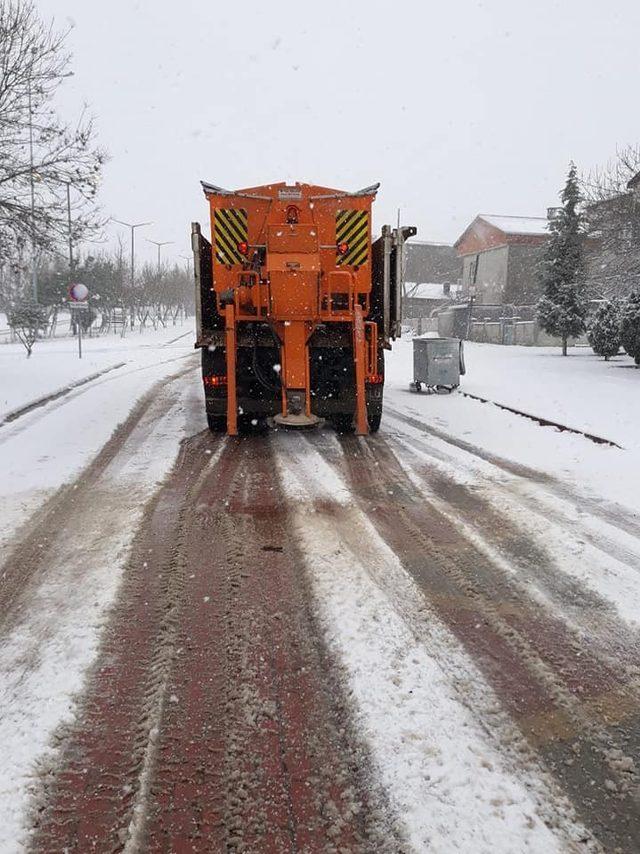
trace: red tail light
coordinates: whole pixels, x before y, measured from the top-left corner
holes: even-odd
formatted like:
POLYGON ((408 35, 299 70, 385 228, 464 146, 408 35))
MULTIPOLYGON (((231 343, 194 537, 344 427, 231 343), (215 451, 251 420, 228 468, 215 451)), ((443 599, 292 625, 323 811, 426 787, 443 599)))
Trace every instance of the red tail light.
POLYGON ((366 378, 366 382, 373 384, 380 384, 384 382, 384 376, 381 374, 373 374, 366 378))
POLYGON ((342 242, 337 245, 337 250, 339 254, 343 255, 347 253, 349 248, 349 244, 346 242, 342 242))
POLYGON ((242 242, 237 243, 237 249, 239 253, 246 256, 248 253, 248 243, 244 241, 240 241, 242 242))
POLYGON ((208 375, 203 377, 204 386, 213 387, 227 386, 227 375, 208 375))

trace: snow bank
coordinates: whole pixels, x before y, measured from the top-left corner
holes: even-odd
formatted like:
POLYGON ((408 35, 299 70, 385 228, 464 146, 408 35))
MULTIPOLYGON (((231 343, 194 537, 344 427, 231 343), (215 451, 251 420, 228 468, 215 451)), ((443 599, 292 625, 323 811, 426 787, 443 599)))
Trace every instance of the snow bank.
POLYGON ((123 339, 117 334, 82 339, 83 356, 79 360, 77 339, 69 337, 43 340, 36 343, 31 358, 27 360, 25 348, 20 343, 0 345, 0 421, 3 415, 27 403, 115 364, 133 360, 150 364, 162 358, 160 354, 175 346, 187 346, 187 341, 192 345, 194 339, 193 322, 190 318, 183 324, 140 334, 136 331, 130 332, 123 339), (181 335, 185 336, 173 344, 167 343, 181 335))
POLYGON ((74 375, 91 374, 98 367, 124 361, 126 365, 74 390, 65 396, 0 427, 0 469, 3 475, 0 497, 0 560, 13 534, 52 493, 65 483, 71 482, 99 451, 119 424, 124 421, 137 402, 154 383, 197 361, 191 330, 166 329, 154 336, 136 334, 124 339, 94 339, 95 348, 94 357, 80 362, 65 352, 71 342, 49 341, 51 353, 44 349, 30 359, 4 354, 10 347, 0 348, 0 359, 9 365, 10 385, 2 378, 3 397, 15 405, 33 399, 35 389, 30 384, 33 368, 42 373, 37 388, 42 395, 55 390, 74 375), (162 345, 178 335, 185 336, 171 345, 162 345))
MULTIPOLYGON (((460 439, 484 450, 557 477, 606 500, 615 501, 640 510, 640 501, 635 474, 640 468, 640 371, 632 367, 632 360, 622 355, 607 363, 582 348, 571 348, 569 357, 563 358, 556 349, 465 343, 466 375, 461 378, 460 390, 615 441, 625 450, 593 443, 582 437, 547 427, 455 393, 450 395, 411 394, 408 387, 412 377, 412 342, 398 341, 387 358, 387 382, 385 388, 385 405, 388 416, 395 410, 409 415, 455 439, 460 439)), ((384 428, 391 429, 391 421, 383 421, 384 428)))

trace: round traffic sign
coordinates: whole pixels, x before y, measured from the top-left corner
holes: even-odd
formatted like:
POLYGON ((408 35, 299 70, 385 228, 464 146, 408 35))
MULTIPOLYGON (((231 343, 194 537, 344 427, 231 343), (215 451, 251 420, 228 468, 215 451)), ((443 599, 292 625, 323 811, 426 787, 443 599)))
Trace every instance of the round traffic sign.
POLYGON ((88 297, 89 293, 87 286, 81 283, 75 283, 70 285, 68 290, 69 296, 72 301, 81 302, 85 301, 88 297))

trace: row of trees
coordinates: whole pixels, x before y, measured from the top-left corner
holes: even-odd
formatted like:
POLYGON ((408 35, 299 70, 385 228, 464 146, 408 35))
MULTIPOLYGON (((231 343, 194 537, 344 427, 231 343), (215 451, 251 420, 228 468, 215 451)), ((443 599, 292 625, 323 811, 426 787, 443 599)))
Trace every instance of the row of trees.
POLYGON ((62 120, 55 109, 55 96, 65 79, 72 75, 66 43, 68 31, 59 31, 43 22, 31 0, 0 0, 0 311, 6 312, 9 324, 30 355, 34 343, 45 330, 54 331, 60 308, 66 304, 70 280, 86 283, 91 295, 90 308, 77 321, 88 327, 95 324, 108 329, 115 314, 129 326, 164 325, 175 320, 181 311, 189 311, 193 288, 187 271, 180 267, 144 266, 133 283, 130 278, 130 261, 121 247, 114 253, 77 256, 77 247, 97 241, 105 222, 95 201, 106 154, 97 144, 93 121, 85 112, 72 124, 62 120))
MULTIPOLYGON (((551 236, 546 248, 542 269, 543 295, 537 306, 538 321, 546 332, 561 339, 563 355, 567 355, 568 340, 579 336, 588 330, 590 343, 597 354, 609 358, 619 351, 621 345, 640 366, 640 290, 632 290, 627 298, 603 301, 593 314, 589 315, 594 295, 592 285, 586 276, 585 245, 593 209, 593 202, 587 204, 575 166, 572 162, 561 197, 562 205, 550 223, 551 236)), ((604 187, 603 178, 598 186, 604 187)))
POLYGON ((93 120, 85 112, 76 122, 67 123, 58 116, 54 103, 55 95, 67 77, 71 76, 70 57, 65 45, 68 32, 58 32, 43 22, 30 0, 0 0, 0 169, 0 259, 3 287, 13 298, 27 287, 32 264, 47 253, 55 253, 71 239, 76 243, 94 237, 101 225, 95 201, 105 155, 96 142, 93 120))
MULTIPOLYGON (((175 265, 144 265, 132 285, 130 274, 130 264, 128 256, 121 249, 113 254, 101 253, 81 258, 74 268, 74 278, 88 286, 90 293, 90 311, 86 316, 85 323, 99 321, 100 328, 107 329, 114 312, 124 312, 130 326, 163 325, 174 322, 180 313, 189 313, 193 308, 193 288, 189 269, 175 265)), ((49 307, 50 322, 55 324, 57 312, 67 301, 68 273, 67 265, 54 258, 39 274, 40 301, 49 307)))
MULTIPOLYGON (((90 294, 88 309, 72 317, 71 331, 76 332, 75 323, 81 323, 84 333, 94 328, 100 333, 117 329, 124 333, 126 329, 175 325, 179 317, 192 313, 194 289, 189 271, 176 265, 168 266, 144 265, 132 286, 129 264, 120 252, 114 255, 104 254, 80 259, 74 269, 74 277, 88 286, 90 294)), ((38 337, 55 334, 59 311, 67 308, 69 275, 68 267, 55 256, 38 269, 39 303, 29 299, 12 299, 5 306, 10 327, 25 347, 28 358, 38 337)))

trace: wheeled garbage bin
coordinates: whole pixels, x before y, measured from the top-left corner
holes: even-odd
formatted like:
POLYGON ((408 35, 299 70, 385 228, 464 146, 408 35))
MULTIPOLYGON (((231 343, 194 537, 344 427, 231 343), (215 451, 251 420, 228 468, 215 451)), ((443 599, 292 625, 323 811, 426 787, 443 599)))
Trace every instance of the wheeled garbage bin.
POLYGON ((460 376, 465 373, 463 342, 456 338, 431 338, 413 338, 413 381, 410 385, 411 390, 419 392, 423 385, 429 390, 442 392, 451 391, 460 385, 460 376))

